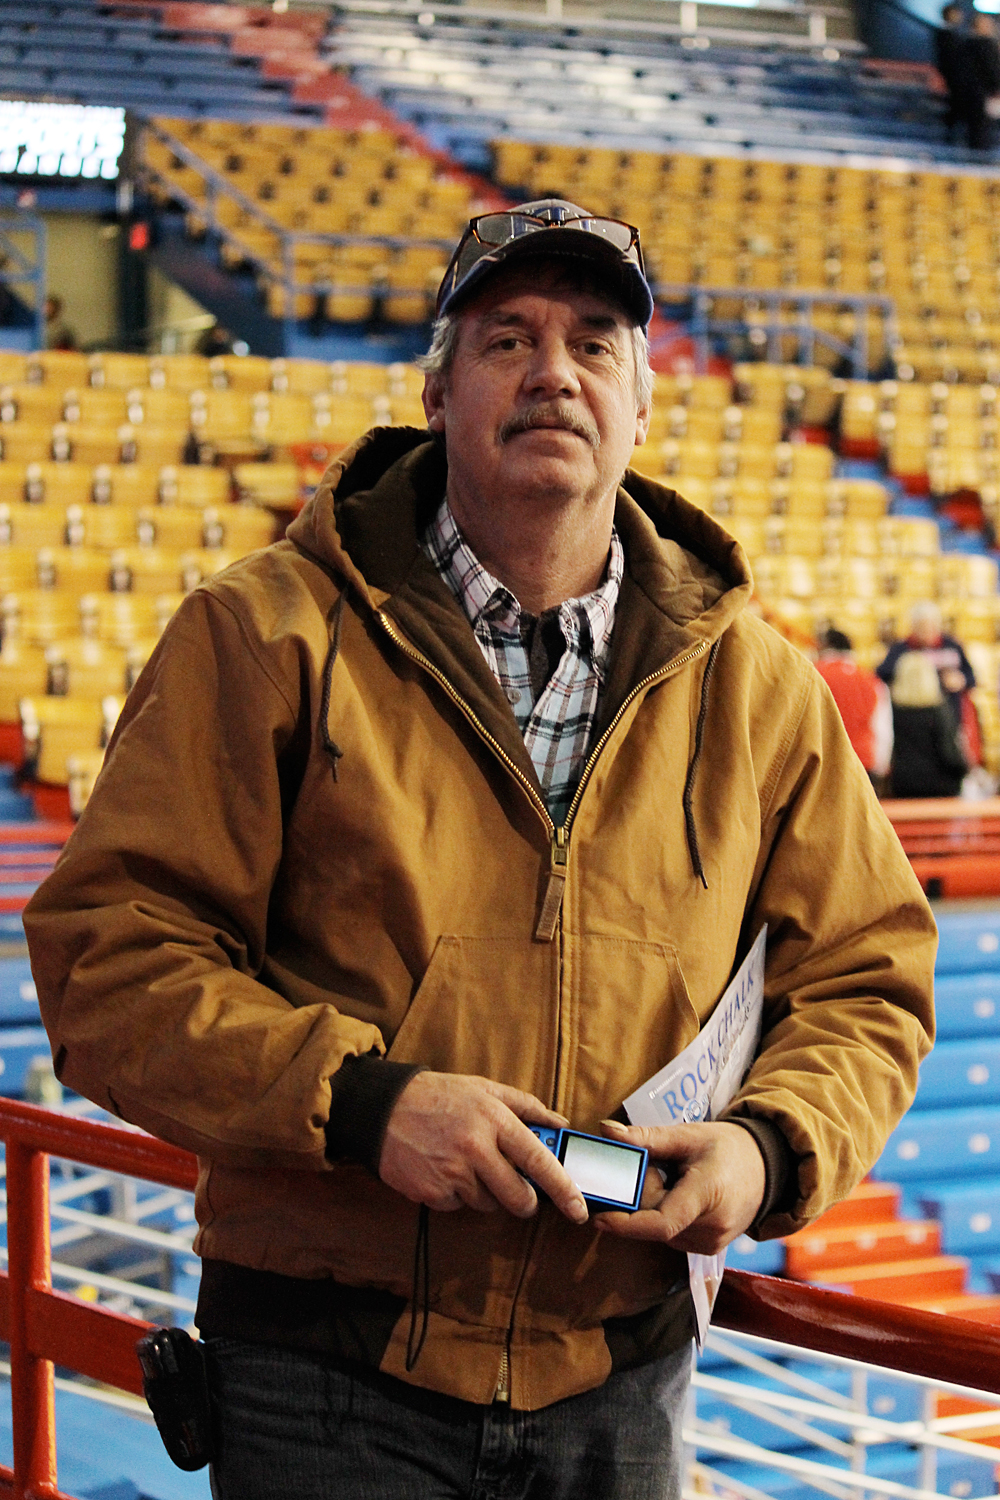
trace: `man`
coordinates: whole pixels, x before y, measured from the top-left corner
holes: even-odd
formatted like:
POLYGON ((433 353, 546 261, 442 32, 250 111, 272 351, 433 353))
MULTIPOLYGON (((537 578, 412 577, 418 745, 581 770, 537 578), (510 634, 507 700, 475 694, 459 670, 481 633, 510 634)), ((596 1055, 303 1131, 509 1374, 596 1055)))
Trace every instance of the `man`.
POLYGON ((967 39, 965 56, 967 69, 968 109, 967 113, 969 144, 973 149, 988 150, 993 146, 993 126, 990 101, 1000 97, 1000 48, 996 39, 993 20, 990 15, 977 12, 972 17, 971 34, 967 39))
POLYGON ((878 793, 884 791, 892 759, 893 741, 893 710, 888 688, 875 674, 858 666, 850 637, 831 627, 822 639, 816 666, 831 692, 839 710, 849 739, 878 793))
POLYGON ((213 1481, 219 1500, 508 1495, 615 1500, 677 1495, 692 1321, 683 1250, 714 1252, 739 1233, 786 1234, 848 1190, 867 1169, 913 1093, 918 1060, 929 1045, 933 921, 813 667, 745 610, 752 586, 742 551, 713 521, 662 487, 623 471, 648 425, 651 382, 643 333, 653 308, 634 228, 553 200, 471 220, 442 285, 424 395, 429 431, 375 429, 341 456, 285 541, 237 565, 186 600, 128 702, 92 800, 59 865, 25 915, 35 972, 60 1077, 133 1121, 200 1153, 201 1326, 219 1419, 213 1481), (770 934, 762 1053, 725 1121, 643 1132, 608 1121, 632 1090, 692 1040, 764 922, 770 934), (648 1145, 675 1185, 650 1172, 638 1213, 589 1215, 576 1187, 527 1126, 561 1121, 648 1145))
POLYGON ((935 63, 947 90, 947 109, 945 117, 945 128, 950 141, 956 124, 960 122, 966 127, 965 99, 968 81, 965 51, 967 40, 963 30, 965 16, 962 4, 946 4, 941 15, 942 24, 934 33, 935 63))

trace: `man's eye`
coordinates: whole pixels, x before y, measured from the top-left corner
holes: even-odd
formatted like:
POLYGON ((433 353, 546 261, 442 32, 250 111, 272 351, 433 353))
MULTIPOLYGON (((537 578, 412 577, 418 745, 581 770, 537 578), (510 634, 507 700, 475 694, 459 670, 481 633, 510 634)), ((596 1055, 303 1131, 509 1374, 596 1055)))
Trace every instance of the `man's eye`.
POLYGON ((599 356, 609 352, 609 346, 601 340, 589 340, 584 343, 582 347, 584 353, 589 356, 599 356))

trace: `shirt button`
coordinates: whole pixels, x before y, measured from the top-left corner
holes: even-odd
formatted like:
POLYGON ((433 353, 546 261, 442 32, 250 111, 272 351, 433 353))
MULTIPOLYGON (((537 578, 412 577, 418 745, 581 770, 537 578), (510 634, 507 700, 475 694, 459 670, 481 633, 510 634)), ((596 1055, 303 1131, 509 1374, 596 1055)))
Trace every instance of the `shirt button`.
POLYGON ((520 701, 521 697, 521 692, 517 688, 511 687, 506 690, 506 696, 509 703, 513 706, 517 705, 520 701))

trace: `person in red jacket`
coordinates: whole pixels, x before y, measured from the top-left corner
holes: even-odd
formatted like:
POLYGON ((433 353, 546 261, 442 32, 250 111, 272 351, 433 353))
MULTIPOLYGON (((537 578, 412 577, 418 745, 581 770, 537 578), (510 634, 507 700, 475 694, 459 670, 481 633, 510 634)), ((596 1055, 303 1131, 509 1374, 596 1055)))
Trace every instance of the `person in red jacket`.
POLYGON ((874 673, 859 667, 854 656, 851 640, 842 632, 830 628, 824 637, 816 665, 835 699, 851 743, 879 793, 883 793, 891 761, 893 746, 893 720, 891 699, 887 687, 874 673))

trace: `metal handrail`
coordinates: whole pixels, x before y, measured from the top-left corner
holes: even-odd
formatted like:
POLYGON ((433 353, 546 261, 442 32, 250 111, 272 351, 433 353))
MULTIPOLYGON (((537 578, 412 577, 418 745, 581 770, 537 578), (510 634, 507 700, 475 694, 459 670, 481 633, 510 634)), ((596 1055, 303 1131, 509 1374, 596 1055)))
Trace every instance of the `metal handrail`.
MULTIPOLYGON (((186 1190, 194 1188, 198 1162, 191 1154, 132 1129, 101 1124, 13 1100, 0 1099, 0 1137, 6 1144, 9 1271, 0 1275, 0 1337, 10 1342, 14 1451, 13 1470, 0 1465, 0 1500, 72 1500, 57 1488, 53 1363, 133 1394, 141 1394, 141 1375, 133 1346, 149 1324, 52 1289, 49 1229, 49 1156, 186 1190)), ((752 1273, 726 1271, 713 1316, 716 1326, 807 1350, 843 1357, 980 1391, 1000 1393, 1000 1330, 955 1318, 898 1307, 752 1273)))
POLYGON ((689 327, 696 351, 696 363, 699 374, 707 370, 712 334, 749 333, 758 328, 767 335, 767 362, 782 363, 781 340, 792 334, 799 339, 798 363, 812 366, 817 342, 850 361, 853 379, 866 379, 869 375, 867 313, 877 313, 884 321, 887 348, 894 349, 899 341, 896 307, 893 298, 878 295, 805 290, 789 286, 781 289, 657 282, 652 287, 657 300, 665 302, 691 302, 694 308, 689 327), (814 306, 830 306, 853 312, 857 318, 853 339, 849 342, 813 325, 811 313, 814 306), (713 318, 712 302, 723 299, 756 302, 769 309, 769 317, 713 318), (781 309, 794 306, 799 314, 794 321, 781 320, 781 309))

